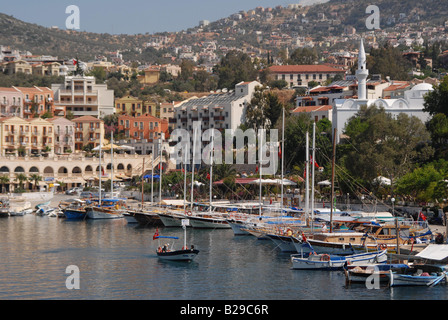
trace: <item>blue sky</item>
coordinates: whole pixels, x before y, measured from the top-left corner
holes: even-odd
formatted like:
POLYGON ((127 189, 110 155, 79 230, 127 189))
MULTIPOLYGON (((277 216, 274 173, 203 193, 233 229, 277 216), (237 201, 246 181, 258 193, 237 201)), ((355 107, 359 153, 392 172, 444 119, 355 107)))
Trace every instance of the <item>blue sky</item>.
POLYGON ((214 21, 226 17, 241 10, 248 10, 260 6, 266 7, 285 6, 290 3, 295 3, 299 1, 289 0, 154 0, 44 0, 39 1, 23 0, 16 0, 12 1, 3 1, 0 12, 7 14, 24 21, 48 27, 57 26, 65 30, 65 22, 69 14, 64 13, 68 5, 78 5, 80 12, 80 31, 117 34, 122 33, 126 34, 151 33, 167 31, 171 32, 184 30, 198 25, 200 20, 214 21))

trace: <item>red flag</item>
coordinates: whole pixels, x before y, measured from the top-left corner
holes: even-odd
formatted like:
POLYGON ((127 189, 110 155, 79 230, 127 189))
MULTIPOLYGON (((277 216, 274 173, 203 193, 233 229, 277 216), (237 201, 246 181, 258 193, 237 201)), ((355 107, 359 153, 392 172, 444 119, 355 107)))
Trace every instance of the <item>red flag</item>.
POLYGON ((210 179, 210 175, 211 174, 207 173, 207 179, 211 180, 210 179))
POLYGON ((182 173, 185 173, 185 171, 183 167, 182 169, 182 173))
POLYGON ((258 173, 258 169, 259 171, 258 167, 259 166, 256 166, 255 173, 258 173))
POLYGON ((281 160, 282 157, 282 153, 281 146, 279 146, 279 150, 278 155, 281 160))
POLYGON ((305 180, 306 176, 306 170, 305 168, 303 176, 305 180))
POLYGON ((104 170, 103 166, 102 168, 101 166, 101 172, 103 177, 105 175, 104 170))
POLYGON ((302 241, 305 242, 307 241, 307 239, 304 233, 302 231, 302 241))
POLYGON ((158 228, 157 228, 155 233, 153 237, 153 240, 157 239, 159 235, 158 228))
POLYGON ((163 167, 161 163, 159 165, 159 170, 163 170, 163 167))
POLYGON ((312 163, 314 163, 315 167, 318 168, 319 168, 319 166, 315 160, 314 162, 312 156, 311 155, 310 159, 312 163))
POLYGON ((419 214, 419 219, 423 219, 421 220, 426 221, 426 219, 425 215, 421 212, 419 214))
POLYGON ((73 65, 75 65, 79 62, 77 60, 73 59, 73 65))

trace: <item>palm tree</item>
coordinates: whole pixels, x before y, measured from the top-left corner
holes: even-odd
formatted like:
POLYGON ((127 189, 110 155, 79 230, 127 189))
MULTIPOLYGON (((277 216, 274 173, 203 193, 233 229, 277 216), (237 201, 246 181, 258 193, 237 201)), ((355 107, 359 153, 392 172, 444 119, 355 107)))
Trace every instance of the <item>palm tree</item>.
POLYGON ((214 166, 213 171, 214 175, 216 175, 216 180, 220 180, 225 178, 228 177, 234 177, 237 173, 236 169, 230 164, 227 164, 224 163, 214 166))
POLYGON ((24 182, 29 179, 28 178, 24 173, 20 173, 16 175, 16 180, 20 181, 19 182, 20 188, 23 189, 24 189, 23 182, 24 182))
POLYGON ((31 174, 29 180, 33 182, 34 182, 34 186, 33 189, 35 190, 37 187, 38 182, 42 181, 42 176, 41 176, 37 174, 31 174))
POLYGON ((10 180, 8 176, 4 175, 0 176, 0 183, 2 186, 2 193, 6 192, 5 191, 4 186, 10 182, 10 180))

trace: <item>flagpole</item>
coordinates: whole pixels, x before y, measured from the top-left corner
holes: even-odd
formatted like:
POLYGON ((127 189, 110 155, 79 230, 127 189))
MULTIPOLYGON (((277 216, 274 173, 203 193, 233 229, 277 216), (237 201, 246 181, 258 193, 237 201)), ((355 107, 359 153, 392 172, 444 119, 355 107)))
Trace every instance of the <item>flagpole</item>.
POLYGON ((187 175, 187 170, 186 166, 187 160, 187 155, 186 150, 183 151, 185 152, 184 159, 184 213, 186 213, 186 197, 187 187, 186 183, 187 175))
POLYGON ((162 173, 163 169, 162 158, 162 136, 160 136, 159 140, 160 148, 159 152, 160 156, 159 167, 159 206, 161 209, 162 203, 162 173))
POLYGON ((114 165, 113 158, 114 160, 113 153, 113 129, 111 132, 111 198, 114 199, 113 188, 113 183, 114 169, 114 165))

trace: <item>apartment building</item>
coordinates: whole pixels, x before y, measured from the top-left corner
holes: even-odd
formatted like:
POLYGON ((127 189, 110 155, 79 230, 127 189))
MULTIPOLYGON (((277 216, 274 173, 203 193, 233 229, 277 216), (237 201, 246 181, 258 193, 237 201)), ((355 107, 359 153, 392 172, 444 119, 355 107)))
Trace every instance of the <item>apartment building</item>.
POLYGON ((118 118, 118 130, 124 132, 127 139, 142 140, 147 140, 148 142, 152 142, 157 139, 159 139, 163 132, 167 138, 168 136, 168 121, 146 114, 140 116, 132 117, 128 115, 120 115, 118 118))
POLYGON ((12 87, 0 87, 0 113, 3 117, 16 115, 17 116, 22 116, 21 113, 23 105, 23 93, 16 88, 12 87))
POLYGON ((289 87, 308 87, 309 82, 313 81, 318 83, 320 85, 333 78, 338 74, 344 76, 346 71, 328 66, 324 65, 277 65, 269 67, 270 74, 271 80, 283 80, 287 82, 289 87))
POLYGON ((24 119, 16 116, 0 118, 0 147, 2 156, 10 155, 27 156, 45 153, 52 156, 54 152, 54 126, 52 122, 40 118, 24 119))
POLYGON ((151 116, 156 117, 158 113, 157 103, 152 101, 147 101, 130 96, 126 96, 124 97, 115 99, 115 112, 118 114, 125 114, 129 115, 133 117, 148 114, 153 115, 151 116))
POLYGON ((66 106, 67 112, 71 112, 76 116, 92 116, 100 118, 114 113, 114 91, 107 89, 107 84, 96 84, 95 77, 91 76, 66 76, 63 84, 52 84, 51 88, 55 93, 55 106, 66 106))
POLYGON ((102 138, 104 141, 104 132, 105 134, 104 126, 104 122, 92 116, 81 116, 83 117, 76 118, 72 120, 75 125, 75 151, 82 151, 84 147, 92 149, 99 145, 102 138))
POLYGON ((254 92, 256 87, 262 85, 256 81, 250 82, 242 82, 237 84, 234 90, 223 93, 215 93, 204 97, 191 99, 175 107, 175 116, 173 122, 176 129, 185 129, 192 132, 193 126, 193 122, 197 121, 201 121, 202 129, 205 130, 210 128, 223 129, 237 129, 245 120, 246 106, 250 101, 254 92))
POLYGON ((54 150, 55 154, 61 154, 70 153, 74 152, 75 148, 75 123, 63 117, 57 117, 53 118, 50 118, 46 120, 54 124, 54 150))
POLYGON ((52 117, 52 116, 61 114, 65 114, 65 106, 56 106, 54 102, 54 92, 50 88, 44 87, 14 87, 22 93, 23 97, 23 109, 21 113, 21 116, 26 119, 30 119, 36 117, 46 114, 52 117))

